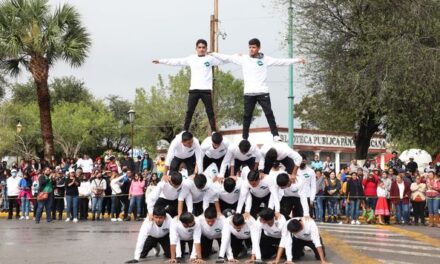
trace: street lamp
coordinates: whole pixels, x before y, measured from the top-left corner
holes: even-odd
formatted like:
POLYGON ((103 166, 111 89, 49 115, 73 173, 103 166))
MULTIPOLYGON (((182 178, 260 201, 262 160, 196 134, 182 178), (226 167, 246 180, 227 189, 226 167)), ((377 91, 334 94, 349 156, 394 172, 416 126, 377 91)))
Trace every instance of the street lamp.
MULTIPOLYGON (((18 119, 16 126, 16 134, 18 139, 20 133, 21 133, 23 125, 22 127, 22 125, 20 121, 18 119)), ((17 152, 16 163, 17 161, 17 167, 18 165, 18 154, 17 152)))
POLYGON ((134 159, 134 128, 135 114, 135 110, 131 109, 128 112, 129 121, 131 124, 131 138, 132 152, 132 156, 131 154, 133 161, 134 159))

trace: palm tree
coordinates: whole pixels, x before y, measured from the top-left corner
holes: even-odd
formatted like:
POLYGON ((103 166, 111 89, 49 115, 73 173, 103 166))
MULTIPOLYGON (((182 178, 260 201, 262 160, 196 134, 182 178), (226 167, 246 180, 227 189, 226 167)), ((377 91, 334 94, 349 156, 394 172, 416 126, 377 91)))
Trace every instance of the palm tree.
POLYGON ((7 0, 0 3, 0 69, 5 71, 12 76, 18 75, 23 68, 31 73, 37 88, 37 94, 40 116, 41 130, 44 148, 44 158, 48 160, 52 159, 54 154, 53 134, 52 129, 50 96, 48 86, 49 69, 59 59, 66 61, 73 67, 78 67, 85 61, 91 41, 86 29, 81 23, 79 13, 71 6, 67 4, 61 5, 53 11, 46 0, 7 0))

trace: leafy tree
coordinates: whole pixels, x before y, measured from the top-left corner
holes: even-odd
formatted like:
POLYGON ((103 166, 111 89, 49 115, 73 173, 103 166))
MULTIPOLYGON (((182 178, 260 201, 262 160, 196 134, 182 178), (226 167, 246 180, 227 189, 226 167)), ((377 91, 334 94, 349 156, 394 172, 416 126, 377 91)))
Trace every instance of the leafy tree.
POLYGON ((50 92, 52 100, 52 104, 55 105, 59 104, 61 102, 78 103, 80 102, 91 103, 94 99, 93 95, 89 91, 85 85, 86 84, 82 81, 71 76, 69 77, 55 78, 50 84, 50 92))
POLYGON ((54 134, 54 140, 60 147, 63 155, 67 157, 77 157, 80 151, 80 150, 85 151, 88 153, 94 149, 102 146, 102 133, 106 125, 115 123, 115 121, 106 107, 102 102, 85 102, 73 103, 65 102, 55 106, 53 112, 54 134))
POLYGON ((31 104, 37 102, 36 86, 34 81, 32 80, 27 81, 29 82, 23 83, 16 83, 11 86, 11 101, 17 104, 31 104))
POLYGON ((69 63, 74 67, 80 66, 84 61, 91 43, 88 33, 81 23, 79 13, 71 6, 67 4, 60 5, 52 13, 47 0, 7 0, 0 3, 0 69, 11 75, 18 75, 22 66, 31 73, 36 85, 37 98, 40 115, 41 132, 44 146, 44 158, 49 161, 54 155, 54 151, 50 97, 48 83, 49 69, 57 61, 61 59, 69 63))
POLYGON ((108 104, 108 108, 115 122, 106 124, 105 128, 102 133, 106 148, 111 149, 121 152, 127 152, 131 149, 131 145, 129 141, 131 130, 129 123, 128 116, 128 112, 130 109, 132 104, 127 100, 115 95, 109 95, 106 99, 108 104))
MULTIPOLYGON (((190 82, 190 72, 189 68, 183 68, 175 76, 169 76, 169 84, 165 83, 160 75, 158 79, 158 84, 147 91, 141 88, 136 90, 135 106, 136 114, 136 136, 135 141, 150 150, 154 150, 158 140, 164 139, 169 142, 181 131, 186 112, 187 104, 188 89, 190 82)), ((242 124, 243 112, 243 81, 235 79, 230 72, 215 71, 215 97, 213 101, 218 127, 226 127, 235 124, 242 124)), ((193 116, 190 130, 194 133, 196 137, 202 139, 208 135, 209 127, 208 122, 203 103, 200 101, 193 116)), ((261 110, 256 110, 255 117, 261 114, 261 110)))
POLYGON ((438 145, 431 135, 438 134, 440 124, 433 108, 425 107, 426 97, 432 106, 438 106, 439 59, 440 29, 440 2, 432 0, 400 1, 394 0, 383 1, 363 0, 321 0, 317 1, 307 0, 294 1, 296 33, 299 44, 299 51, 308 55, 311 61, 307 70, 310 84, 316 94, 306 98, 297 108, 297 114, 309 125, 322 129, 350 130, 355 131, 356 157, 364 160, 367 156, 370 139, 375 132, 386 131, 393 140, 408 141, 413 145, 426 146, 431 143, 438 145))

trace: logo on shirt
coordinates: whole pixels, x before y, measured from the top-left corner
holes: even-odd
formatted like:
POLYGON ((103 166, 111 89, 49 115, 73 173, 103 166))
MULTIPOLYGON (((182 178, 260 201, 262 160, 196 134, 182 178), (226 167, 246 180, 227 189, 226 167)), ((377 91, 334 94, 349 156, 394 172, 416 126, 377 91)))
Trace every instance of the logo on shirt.
POLYGON ((245 231, 244 234, 246 235, 250 235, 250 231, 245 231))
POLYGON ((263 190, 267 189, 267 186, 260 186, 260 189, 264 189, 263 190))
POLYGON ((210 67, 210 63, 207 61, 203 64, 207 67, 210 67))
POLYGON ((251 157, 252 155, 253 154, 249 153, 245 155, 248 157, 251 157))
POLYGON ((194 229, 188 229, 188 232, 193 233, 194 231, 194 229))
POLYGON ((220 228, 215 228, 214 231, 218 233, 222 231, 220 228))
POLYGON ((190 153, 194 151, 194 150, 195 149, 191 149, 187 151, 190 153))
POLYGON ((222 153, 225 152, 225 149, 222 149, 218 152, 222 153))
POLYGON ((306 173, 302 176, 304 176, 305 179, 306 177, 306 179, 310 177, 310 175, 306 173))
POLYGON ((168 228, 164 228, 163 231, 165 232, 169 232, 169 229, 168 228))
POLYGON ((236 194, 240 192, 241 191, 238 189, 233 192, 236 194))
POLYGON ((265 64, 260 60, 258 60, 257 63, 258 66, 262 66, 265 64))

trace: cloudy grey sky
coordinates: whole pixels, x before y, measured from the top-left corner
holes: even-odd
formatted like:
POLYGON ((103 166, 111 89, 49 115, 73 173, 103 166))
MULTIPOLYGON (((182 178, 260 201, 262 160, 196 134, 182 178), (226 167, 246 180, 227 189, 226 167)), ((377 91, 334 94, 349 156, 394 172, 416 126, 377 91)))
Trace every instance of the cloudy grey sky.
MULTIPOLYGON (((85 81, 86 85, 97 98, 104 98, 110 94, 119 95, 130 100, 134 100, 135 88, 140 87, 147 89, 156 83, 158 74, 165 76, 176 73, 180 68, 168 66, 151 64, 151 60, 157 58, 180 57, 186 56, 194 52, 195 40, 199 38, 209 39, 209 22, 213 9, 213 0, 163 0, 159 1, 145 0, 49 0, 51 4, 56 5, 67 2, 76 7, 82 15, 82 19, 91 35, 93 44, 86 62, 81 68, 73 69, 63 63, 56 64, 51 73, 51 78, 61 76, 72 75, 85 81)), ((274 7, 271 0, 219 0, 220 31, 227 33, 227 38, 219 41, 219 52, 224 53, 247 53, 247 40, 255 36, 262 41, 262 52, 273 57, 287 57, 287 50, 283 44, 287 29, 285 24, 287 17, 287 7, 284 10, 274 7)), ((282 126, 287 126, 288 67, 273 67, 269 72, 269 82, 273 107, 278 124, 282 126)), ((305 80, 298 75, 299 66, 295 66, 295 102, 297 102, 305 92, 305 80)), ((239 66, 229 65, 221 68, 232 71, 237 78, 243 78, 239 66)), ((254 122, 253 126, 268 126, 264 117, 254 122)))

